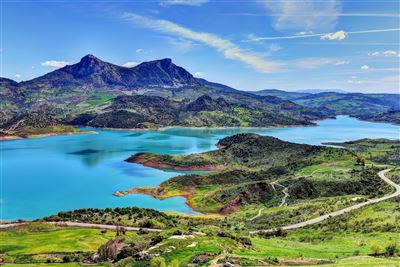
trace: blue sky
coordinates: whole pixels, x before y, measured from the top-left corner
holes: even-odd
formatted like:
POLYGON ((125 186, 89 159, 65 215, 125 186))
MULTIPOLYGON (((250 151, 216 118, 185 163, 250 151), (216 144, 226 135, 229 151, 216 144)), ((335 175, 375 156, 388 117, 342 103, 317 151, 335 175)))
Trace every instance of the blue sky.
POLYGON ((273 88, 288 90, 337 88, 358 92, 399 92, 399 2, 390 0, 375 1, 367 0, 265 0, 231 1, 183 0, 137 1, 132 0, 100 1, 87 0, 81 1, 23 1, 1 0, 1 76, 19 81, 32 79, 67 64, 78 62, 81 57, 87 54, 93 54, 106 61, 119 65, 132 66, 140 62, 168 57, 198 77, 226 84, 242 90, 251 90, 273 88))

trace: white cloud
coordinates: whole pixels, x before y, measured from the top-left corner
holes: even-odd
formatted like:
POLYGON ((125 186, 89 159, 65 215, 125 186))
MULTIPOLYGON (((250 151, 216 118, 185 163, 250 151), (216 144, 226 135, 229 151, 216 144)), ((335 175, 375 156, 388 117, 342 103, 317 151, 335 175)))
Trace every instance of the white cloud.
POLYGON ((299 68, 304 69, 315 69, 322 66, 327 65, 337 65, 335 66, 349 64, 349 61, 335 59, 325 58, 305 58, 303 59, 297 60, 293 62, 294 65, 299 68))
POLYGON ((391 50, 387 50, 385 51, 380 51, 382 52, 378 51, 370 52, 369 51, 368 56, 375 56, 373 57, 382 56, 399 56, 400 54, 400 52, 399 51, 391 50))
POLYGON ((369 68, 369 66, 368 65, 365 65, 361 66, 361 69, 364 70, 368 70, 369 68))
POLYGON ((138 62, 130 61, 127 62, 121 65, 122 66, 128 68, 134 67, 135 66, 139 64, 138 62))
POLYGON ((17 79, 19 79, 23 76, 20 74, 16 74, 13 76, 17 79))
POLYGON ((332 33, 325 34, 320 37, 321 40, 342 40, 346 38, 347 34, 345 31, 341 30, 342 31, 339 31, 332 33))
POLYGON ((341 8, 339 1, 335 0, 316 1, 312 0, 298 0, 294 1, 280 0, 274 1, 262 1, 262 5, 270 12, 267 14, 274 17, 274 27, 279 30, 290 29, 298 29, 311 30, 316 29, 323 30, 332 29, 336 24, 338 16, 336 14, 340 12, 341 8))
POLYGON ((368 34, 373 33, 392 32, 396 32, 400 31, 400 28, 396 28, 392 29, 379 29, 373 30, 353 31, 347 32, 342 30, 340 31, 329 33, 313 33, 307 34, 305 31, 304 34, 298 34, 286 36, 265 37, 261 37, 253 35, 254 34, 249 34, 247 40, 242 40, 245 42, 255 42, 267 40, 271 40, 292 39, 307 38, 320 37, 320 39, 331 40, 341 40, 345 39, 348 35, 357 34, 368 34))
POLYGON ((368 56, 374 56, 375 57, 380 55, 380 52, 376 51, 374 52, 370 52, 369 51, 368 56))
POLYGON ((301 31, 303 32, 299 32, 294 35, 301 35, 299 36, 306 35, 314 34, 314 32, 312 31, 301 31))
POLYGON ((395 56, 399 55, 399 51, 389 50, 385 51, 382 53, 386 56, 395 56))
POLYGON ((202 43, 214 48, 226 58, 239 61, 259 72, 268 73, 278 71, 282 69, 282 63, 265 59, 258 54, 244 51, 242 48, 228 40, 220 37, 214 34, 203 32, 197 32, 166 20, 162 20, 146 17, 132 13, 125 13, 122 17, 126 20, 133 23, 137 26, 149 28, 161 32, 177 36, 186 39, 202 43))
POLYGON ((140 48, 135 50, 137 52, 135 53, 140 53, 144 51, 144 49, 140 48))
POLYGON ((388 76, 372 79, 366 79, 362 80, 356 79, 351 79, 347 81, 347 83, 357 85, 361 84, 366 85, 375 85, 375 89, 374 92, 378 92, 381 91, 382 87, 390 88, 395 89, 393 88, 398 88, 399 80, 399 76, 395 75, 397 76, 388 76), (377 89, 376 87, 377 85, 378 87, 377 89))
POLYGON ((364 82, 357 80, 356 80, 348 80, 347 83, 354 84, 360 84, 364 82))
POLYGON ((69 64, 69 62, 63 61, 52 60, 48 60, 48 61, 41 62, 40 64, 43 66, 47 67, 60 68, 65 66, 69 64))
POLYGON ((194 73, 194 76, 199 77, 204 77, 205 75, 206 74, 200 71, 198 71, 194 73))
POLYGON ((349 61, 341 60, 340 60, 335 63, 333 64, 338 65, 346 65, 350 63, 349 61))
POLYGON ((210 1, 208 0, 161 0, 160 3, 160 4, 166 6, 175 5, 179 5, 196 6, 200 6, 210 1))

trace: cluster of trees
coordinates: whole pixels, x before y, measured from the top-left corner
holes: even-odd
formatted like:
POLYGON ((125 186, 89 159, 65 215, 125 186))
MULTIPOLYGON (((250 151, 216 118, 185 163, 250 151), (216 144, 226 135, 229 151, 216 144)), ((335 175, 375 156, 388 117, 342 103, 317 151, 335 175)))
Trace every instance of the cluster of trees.
POLYGON ((371 247, 372 255, 376 256, 380 256, 382 255, 390 257, 393 257, 397 255, 400 255, 399 253, 400 253, 399 247, 397 243, 391 243, 386 246, 387 247, 382 248, 382 247, 376 244, 372 245, 371 247))

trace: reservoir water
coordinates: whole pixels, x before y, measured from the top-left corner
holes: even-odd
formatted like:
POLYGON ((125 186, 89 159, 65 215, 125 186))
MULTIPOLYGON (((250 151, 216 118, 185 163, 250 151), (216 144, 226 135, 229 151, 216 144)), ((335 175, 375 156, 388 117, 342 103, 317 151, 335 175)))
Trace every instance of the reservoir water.
POLYGON ((326 120, 317 122, 320 126, 310 127, 297 127, 273 129, 207 129, 173 128, 160 131, 136 131, 96 130, 97 134, 84 134, 0 142, 1 158, 1 188, 0 201, 1 209, 0 220, 34 219, 64 211, 82 208, 98 208, 132 206, 151 208, 163 211, 174 211, 186 213, 194 213, 185 203, 184 198, 178 197, 162 200, 158 200, 146 195, 133 195, 122 197, 113 197, 113 192, 138 186, 156 186, 166 179, 183 173, 158 170, 124 162, 127 157, 138 152, 147 152, 171 154, 189 154, 216 149, 215 144, 220 138, 242 132, 250 132, 277 137, 284 140, 300 143, 317 144, 328 141, 346 141, 364 138, 380 138, 399 139, 400 127, 391 124, 366 122, 340 115, 336 120, 326 120))

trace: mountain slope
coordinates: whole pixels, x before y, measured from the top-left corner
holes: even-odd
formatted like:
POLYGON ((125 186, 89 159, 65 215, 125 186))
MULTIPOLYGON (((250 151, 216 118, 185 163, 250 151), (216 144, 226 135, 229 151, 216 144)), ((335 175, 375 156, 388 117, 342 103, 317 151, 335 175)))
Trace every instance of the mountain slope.
POLYGON ((206 95, 202 96, 195 100, 190 102, 180 102, 156 96, 135 95, 131 96, 119 96, 109 101, 97 112, 80 114, 67 122, 70 124, 77 124, 95 127, 118 128, 157 128, 171 126, 204 127, 266 127, 288 125, 313 125, 310 121, 303 119, 299 116, 289 116, 282 113, 269 111, 264 109, 255 109, 240 105, 228 102, 222 98, 214 99, 206 95))
POLYGON ((192 86, 199 84, 191 74, 182 68, 172 63, 171 59, 164 59, 147 62, 142 63, 132 68, 128 68, 105 62, 92 55, 86 55, 78 63, 61 68, 45 75, 27 82, 21 83, 24 85, 38 84, 42 86, 50 86, 54 87, 83 85, 101 87, 125 87, 125 89, 131 89, 143 87, 151 87, 155 86, 162 87, 178 87, 183 85, 192 86))
MULTIPOLYGON (((175 65, 169 58, 142 63, 132 68, 127 68, 109 63, 101 60, 92 55, 87 55, 75 64, 66 66, 29 81, 18 83, 6 79, 2 79, 1 96, 5 98, 3 124, 12 118, 32 111, 45 114, 60 120, 81 124, 85 124, 96 117, 97 125, 108 125, 107 120, 122 123, 122 119, 132 115, 130 110, 115 108, 115 103, 111 100, 119 96, 139 95, 156 96, 176 102, 181 107, 205 95, 211 97, 213 101, 217 99, 226 101, 232 113, 228 116, 227 110, 205 110, 199 112, 192 110, 184 123, 182 119, 162 121, 152 120, 144 121, 151 118, 139 114, 127 124, 116 125, 114 122, 112 127, 123 128, 134 125, 140 126, 153 127, 152 123, 159 125, 224 126, 235 126, 246 125, 259 126, 286 125, 285 120, 290 125, 297 121, 301 124, 310 124, 309 120, 326 118, 331 116, 328 110, 314 110, 274 96, 259 96, 222 85, 195 78, 183 68, 175 65), (253 120, 248 119, 238 120, 240 107, 247 111, 242 116, 255 115, 253 120), (111 116, 117 116, 114 121, 111 116), (206 116, 210 117, 206 123, 206 116)), ((160 107, 156 113, 161 114, 163 110, 169 115, 170 111, 168 107, 160 107)), ((147 97, 142 101, 151 101, 147 97)), ((178 113, 183 113, 181 108, 178 113)), ((152 102, 147 104, 151 107, 152 102)))
POLYGON ((305 106, 318 108, 321 107, 327 108, 334 111, 338 115, 358 115, 377 112, 384 112, 393 108, 399 108, 400 102, 400 95, 394 94, 372 94, 350 93, 345 94, 335 93, 320 93, 305 96, 293 99, 294 102, 305 106))
POLYGON ((390 111, 379 113, 373 113, 365 114, 357 116, 357 118, 364 120, 376 122, 386 122, 394 124, 400 125, 400 110, 388 110, 390 111))
POLYGON ((267 95, 279 97, 283 99, 288 100, 295 99, 300 97, 309 95, 309 93, 294 92, 290 92, 276 89, 266 89, 262 90, 256 91, 251 91, 252 94, 263 96, 269 96, 267 95))
MULTIPOLYGON (((336 148, 292 143, 283 141, 273 137, 254 134, 236 134, 223 138, 217 144, 219 149, 203 153, 187 155, 162 155, 150 153, 139 153, 129 157, 126 161, 160 169, 212 171, 204 174, 190 174, 173 177, 154 188, 142 187, 116 192, 118 196, 135 193, 148 194, 161 199, 176 196, 184 196, 192 207, 202 212, 215 212, 224 214, 248 208, 254 208, 255 204, 270 207, 277 206, 281 203, 293 204, 300 200, 358 194, 356 195, 376 196, 390 192, 390 188, 376 176, 376 170, 357 164, 357 156, 354 151, 336 148), (276 188, 285 188, 282 192, 276 188)), ((396 153, 395 149, 390 149, 381 154, 396 153)), ((386 141, 377 140, 378 145, 386 141)))
POLYGON ((265 89, 267 90, 255 91, 251 93, 262 96, 266 96, 269 95, 278 97, 287 100, 289 100, 300 105, 312 108, 323 109, 329 110, 332 114, 339 115, 350 115, 363 118, 365 114, 374 113, 385 112, 392 109, 400 109, 400 94, 373 94, 351 93, 332 92, 308 93, 308 91, 296 92, 290 92, 273 89, 265 89))

